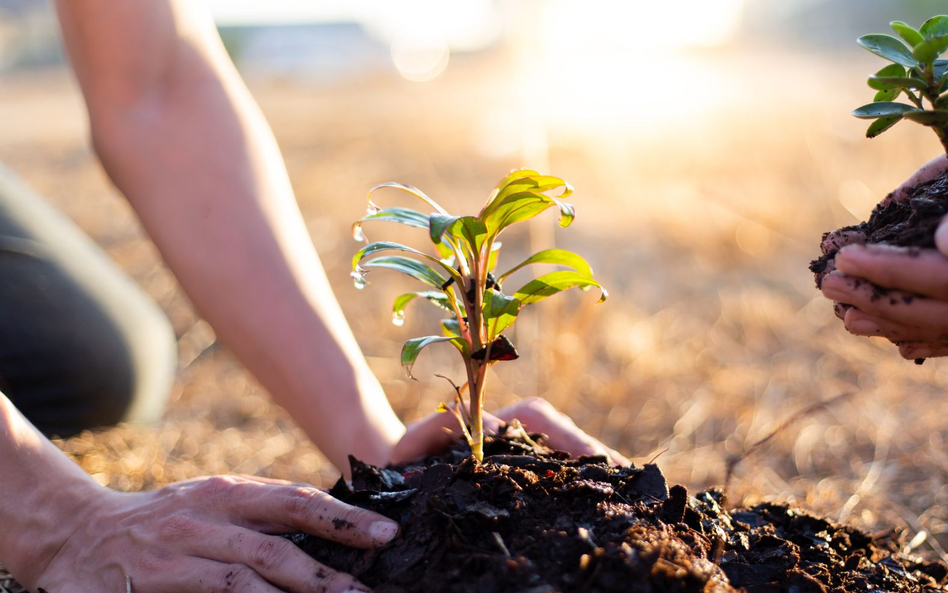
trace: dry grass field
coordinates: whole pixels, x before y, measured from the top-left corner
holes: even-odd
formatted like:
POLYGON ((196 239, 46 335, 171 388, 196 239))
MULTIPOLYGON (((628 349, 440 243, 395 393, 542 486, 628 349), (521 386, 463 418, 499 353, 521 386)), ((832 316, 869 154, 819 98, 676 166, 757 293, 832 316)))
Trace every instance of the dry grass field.
MULTIPOLYGON (((940 149, 933 134, 907 124, 870 143, 848 111, 871 97, 861 78, 876 65, 867 53, 825 59, 764 50, 687 56, 680 89, 619 86, 586 93, 567 82, 519 94, 514 63, 502 54, 456 59, 436 81, 414 84, 388 74, 331 85, 249 76, 248 82, 277 134, 307 222, 353 329, 398 412, 407 420, 426 414, 445 397, 445 384, 431 374, 461 371, 448 349, 427 351, 414 371, 420 382, 408 381, 396 360, 402 341, 428 331, 437 317, 419 305, 402 328, 390 324, 390 301, 406 283, 392 275, 374 272, 368 290, 355 291, 347 265, 356 245, 348 236, 349 223, 362 214, 367 189, 390 179, 418 185, 452 210, 476 209, 501 175, 528 163, 525 153, 576 186, 577 222, 568 230, 557 229, 553 214, 506 237, 508 259, 554 244, 584 253, 611 294, 609 302, 593 307, 594 296, 577 292, 531 309, 514 330, 523 358, 500 369, 488 391, 490 408, 523 396, 542 395, 573 417, 581 427, 641 462, 656 459, 671 481, 697 490, 722 483, 725 462, 807 405, 848 391, 854 396, 792 425, 738 468, 730 495, 733 505, 775 498, 794 502, 874 531, 895 527, 928 535, 919 550, 945 558, 948 531, 948 365, 936 359, 916 367, 886 342, 849 336, 817 291, 806 268, 824 231, 866 218, 874 203, 940 149)), ((57 443, 101 483, 122 490, 148 489, 205 473, 236 472, 330 485, 338 474, 202 324, 86 145, 82 105, 67 72, 0 76, 0 158, 77 222, 167 310, 180 339, 181 365, 177 390, 161 426, 121 426, 57 443)))

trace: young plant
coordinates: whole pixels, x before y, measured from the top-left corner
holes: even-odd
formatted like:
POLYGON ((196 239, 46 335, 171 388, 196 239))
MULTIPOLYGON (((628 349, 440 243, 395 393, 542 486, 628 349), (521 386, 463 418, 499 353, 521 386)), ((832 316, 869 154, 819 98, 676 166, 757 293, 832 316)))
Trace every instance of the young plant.
POLYGON ((867 129, 867 138, 874 138, 904 119, 930 127, 935 133, 948 154, 948 60, 938 58, 948 50, 948 16, 941 15, 930 18, 917 30, 902 22, 892 22, 891 27, 902 39, 880 33, 859 37, 858 43, 871 52, 893 63, 883 68, 868 79, 868 85, 876 91, 874 102, 854 110, 853 115, 859 118, 876 120, 867 129), (907 104, 894 101, 902 95, 912 104, 907 104))
POLYGON ((352 276, 357 289, 365 288, 367 271, 374 268, 384 268, 400 271, 428 286, 427 290, 402 294, 395 299, 393 306, 393 323, 403 326, 406 306, 413 300, 421 298, 446 311, 449 317, 441 322, 442 334, 409 339, 402 348, 401 360, 410 378, 412 368, 422 349, 434 343, 450 342, 463 358, 467 377, 466 386, 455 387, 456 407, 450 408, 443 404, 438 409, 455 413, 478 463, 483 459, 483 430, 482 413, 487 371, 494 363, 517 359, 519 355, 513 343, 502 333, 514 324, 522 308, 573 287, 587 290, 596 286, 601 292, 599 303, 607 299, 607 293, 594 278, 590 265, 577 254, 561 249, 548 249, 532 255, 499 275, 494 273, 501 245, 498 239, 502 232, 514 224, 528 220, 554 206, 559 210, 561 227, 568 227, 576 216, 573 206, 563 201, 574 191, 564 180, 529 170, 515 170, 500 181, 477 216, 452 216, 418 188, 398 183, 386 183, 371 189, 367 215, 353 225, 353 237, 366 243, 354 256, 352 276), (427 230, 436 252, 434 256, 394 242, 368 242, 362 230, 363 223, 372 221, 389 221, 427 230), (430 214, 402 207, 380 208, 372 202, 372 193, 383 188, 395 188, 413 195, 435 211, 430 214), (526 283, 510 296, 503 292, 502 285, 512 274, 531 264, 554 264, 567 269, 544 274, 526 283), (469 399, 468 413, 462 403, 462 393, 466 388, 469 399), (392 250, 410 255, 377 255, 392 250))

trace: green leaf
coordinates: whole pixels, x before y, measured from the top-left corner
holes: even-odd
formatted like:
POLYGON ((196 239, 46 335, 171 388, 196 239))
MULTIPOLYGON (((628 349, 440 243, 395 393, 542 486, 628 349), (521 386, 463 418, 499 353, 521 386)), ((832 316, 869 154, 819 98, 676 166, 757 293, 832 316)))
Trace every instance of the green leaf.
POLYGON ((536 216, 554 205, 560 209, 560 226, 565 227, 571 224, 575 216, 575 210, 572 205, 538 192, 530 191, 525 191, 509 195, 491 204, 495 207, 488 213, 481 217, 485 224, 488 232, 488 237, 494 237, 505 228, 513 224, 527 220, 536 216))
POLYGON ((419 189, 411 185, 394 182, 388 182, 376 186, 369 191, 368 195, 371 206, 371 197, 373 193, 381 189, 388 188, 394 188, 408 193, 416 197, 426 203, 440 213, 448 214, 441 206, 419 189))
POLYGON ((874 97, 874 102, 890 102, 897 98, 901 94, 902 90, 897 88, 895 88, 888 90, 882 90, 876 93, 874 97))
POLYGON ((902 89, 902 88, 919 89, 928 89, 928 82, 912 77, 882 77, 874 75, 869 78, 869 86, 877 90, 902 89))
POLYGON ((948 16, 944 15, 939 15, 929 18, 919 29, 920 34, 927 40, 948 36, 948 16))
POLYGON ((559 271, 543 275, 525 285, 513 295, 524 306, 538 302, 562 291, 574 287, 598 287, 601 291, 599 302, 603 302, 608 298, 608 294, 595 279, 590 276, 571 271, 559 271))
POLYGON ((873 119, 886 116, 904 115, 913 112, 921 112, 918 108, 905 104, 893 102, 875 102, 858 108, 852 112, 853 116, 863 119, 873 119))
POLYGON ((393 250, 405 252, 421 256, 437 264, 457 282, 461 282, 461 277, 456 270, 447 263, 437 258, 418 250, 398 243, 385 241, 379 241, 366 245, 356 252, 352 260, 352 268, 354 272, 358 271, 360 263, 363 259, 382 251, 393 250))
POLYGON ((948 72, 948 60, 936 60, 933 65, 933 70, 934 76, 936 81, 940 80, 944 78, 948 72))
POLYGON ((491 249, 488 260, 488 271, 493 271, 496 267, 498 261, 500 250, 503 244, 499 241, 496 241, 491 244, 491 249))
POLYGON ((871 124, 867 130, 866 137, 871 139, 881 134, 903 119, 901 116, 890 116, 888 117, 883 117, 878 119, 871 124))
POLYGON ((447 233, 454 237, 462 238, 467 242, 472 253, 477 254, 485 241, 487 234, 487 230, 484 224, 479 218, 470 216, 456 217, 434 213, 429 216, 430 238, 436 243, 442 240, 443 235, 447 233))
POLYGON ((537 176, 541 175, 537 171, 526 169, 515 169, 501 179, 492 191, 485 204, 485 208, 492 202, 512 183, 518 180, 533 176, 537 176))
POLYGON ((451 342, 461 349, 466 342, 456 337, 438 336, 426 336, 409 340, 404 344, 401 354, 401 364, 404 366, 409 377, 413 378, 411 371, 419 355, 424 348, 432 344, 442 342, 451 342))
POLYGON ((948 109, 948 94, 941 96, 937 98, 934 104, 935 108, 939 110, 948 109))
POLYGON ((920 62, 926 64, 930 64, 948 49, 948 36, 940 36, 925 41, 916 46, 912 51, 914 57, 920 62))
POLYGON ((504 273, 498 277, 498 282, 503 283, 507 277, 526 266, 537 263, 542 263, 566 266, 578 272, 589 276, 593 275, 592 269, 584 258, 572 252, 561 249, 549 249, 534 254, 504 273))
POLYGON ((876 81, 877 78, 882 77, 906 77, 906 70, 900 64, 889 64, 881 69, 873 76, 868 79, 867 83, 869 87, 878 90, 888 90, 890 87, 876 81))
POLYGON ((422 298, 443 309, 451 313, 454 311, 451 305, 449 297, 441 291, 419 291, 402 294, 393 301, 393 312, 394 318, 399 318, 404 319, 404 312, 406 307, 409 303, 417 298, 422 298))
POLYGON ((944 126, 948 125, 948 111, 944 110, 932 110, 928 111, 922 111, 907 113, 903 116, 906 119, 928 126, 944 126))
POLYGON ((899 21, 895 21, 889 24, 895 32, 898 33, 903 40, 913 47, 921 43, 924 39, 920 32, 903 22, 899 21))
POLYGON ((483 313, 488 333, 488 341, 491 342, 501 333, 515 321, 521 307, 521 302, 498 291, 490 289, 485 292, 484 298, 483 313))
POLYGON ((399 256, 381 256, 361 265, 365 268, 385 268, 399 271, 435 288, 439 289, 448 281, 428 265, 410 258, 399 256))
POLYGON ((367 215, 352 225, 352 235, 358 241, 362 241, 366 240, 362 227, 365 222, 372 221, 382 221, 395 222, 418 228, 428 228, 428 216, 412 209, 395 207, 376 210, 372 213, 367 215))
POLYGON ((920 65, 918 61, 913 55, 911 51, 899 40, 891 36, 882 34, 873 34, 860 37, 857 41, 858 44, 873 53, 888 60, 909 68, 914 68, 920 65))
POLYGON ((451 337, 460 337, 461 335, 460 324, 456 318, 449 319, 445 319, 441 320, 442 331, 446 336, 451 337))

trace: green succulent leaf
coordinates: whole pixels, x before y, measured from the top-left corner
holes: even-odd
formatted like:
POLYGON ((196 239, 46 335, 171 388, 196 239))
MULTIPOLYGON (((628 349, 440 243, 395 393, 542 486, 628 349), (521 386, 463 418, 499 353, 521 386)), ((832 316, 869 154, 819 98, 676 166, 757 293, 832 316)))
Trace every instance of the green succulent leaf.
POLYGON ((426 336, 408 340, 403 346, 401 354, 401 363, 405 368, 407 373, 410 378, 414 378, 411 373, 413 367, 419 355, 424 348, 434 343, 447 342, 452 342, 460 349, 466 345, 465 341, 457 337, 441 336, 426 336))
POLYGON ((448 312, 453 314, 453 309, 449 297, 441 291, 420 291, 402 294, 393 301, 393 314, 397 317, 403 317, 405 309, 409 303, 417 298, 422 298, 448 312))
POLYGON ((906 114, 914 112, 921 112, 922 110, 912 106, 895 102, 886 102, 876 102, 859 107, 852 112, 853 116, 863 119, 873 119, 881 117, 898 115, 903 116, 906 114))
POLYGON ((599 302, 605 301, 608 297, 607 291, 593 278, 587 275, 572 271, 559 271, 543 275, 529 282, 516 292, 513 296, 524 306, 538 302, 553 295, 573 287, 598 287, 601 291, 599 302))
POLYGON ((936 60, 933 64, 933 71, 934 77, 936 81, 940 80, 946 77, 946 73, 948 73, 948 60, 936 60))
POLYGON ((394 182, 388 182, 377 185, 368 192, 369 201, 371 206, 371 198, 372 194, 381 189, 388 188, 394 188, 408 193, 418 198, 433 208, 438 212, 447 215, 447 211, 431 198, 419 189, 411 185, 394 182))
POLYGON ((920 62, 926 64, 932 63, 936 59, 948 49, 948 35, 925 40, 913 48, 912 53, 915 58, 920 62))
POLYGON ((869 86, 877 90, 884 90, 908 88, 913 89, 925 89, 929 86, 927 82, 913 77, 882 77, 874 75, 869 80, 869 86))
POLYGON ((920 34, 927 40, 948 36, 948 15, 940 15, 929 18, 919 29, 920 34))
POLYGON ((869 78, 867 82, 868 86, 876 90, 887 90, 892 88, 892 87, 878 81, 877 78, 902 77, 906 77, 906 69, 898 64, 889 64, 881 69, 874 75, 869 78))
POLYGON ((903 118, 900 116, 889 116, 887 117, 882 117, 874 121, 868 128, 866 133, 866 137, 871 139, 876 137, 892 127, 903 118))
POLYGON ((938 97, 935 102, 934 105, 936 109, 941 110, 948 109, 948 94, 938 97))
POLYGON ((897 98, 901 94, 902 90, 897 88, 894 88, 889 90, 884 90, 878 91, 874 97, 873 102, 890 102, 897 98))
POLYGON ((901 21, 895 21, 889 24, 895 32, 899 34, 906 43, 913 47, 924 41, 924 38, 920 32, 912 27, 901 21))
POLYGON ((883 58, 901 65, 907 68, 914 68, 920 65, 919 61, 915 58, 910 50, 898 39, 889 35, 879 34, 873 34, 860 37, 856 42, 869 51, 883 58))
POLYGON ((488 333, 488 341, 491 342, 501 333, 515 321, 521 307, 521 302, 498 291, 490 289, 485 292, 484 298, 483 313, 488 333))
POLYGON ((399 256, 381 256, 363 264, 362 267, 367 268, 383 268, 390 269, 401 272, 432 287, 439 289, 448 281, 432 268, 426 264, 410 258, 399 256))
POLYGON ((948 125, 948 111, 944 110, 932 110, 930 111, 922 111, 907 113, 903 116, 906 119, 928 126, 937 126, 942 127, 948 125))
POLYGON ((539 263, 552 264, 565 266, 571 268, 575 271, 589 276, 593 275, 592 269, 584 258, 570 251, 561 249, 549 249, 537 253, 531 256, 499 276, 498 281, 502 284, 508 276, 528 265, 539 263))

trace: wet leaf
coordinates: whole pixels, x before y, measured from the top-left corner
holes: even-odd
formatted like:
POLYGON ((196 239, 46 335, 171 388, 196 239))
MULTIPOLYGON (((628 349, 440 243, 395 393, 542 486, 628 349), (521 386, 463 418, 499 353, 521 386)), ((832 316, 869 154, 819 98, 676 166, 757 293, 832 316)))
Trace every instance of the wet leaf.
POLYGON ((515 321, 521 307, 520 301, 495 290, 486 290, 484 297, 483 312, 484 322, 486 323, 489 341, 493 340, 515 321))
POLYGON ((469 250, 474 254, 479 253, 487 234, 487 230, 482 221, 476 217, 469 216, 457 217, 435 213, 429 216, 429 231, 431 239, 436 243, 442 240, 443 235, 447 233, 456 238, 463 238, 469 246, 469 250))
POLYGON ((370 203, 372 194, 380 189, 389 188, 397 189, 408 193, 418 198, 433 208, 438 212, 447 215, 448 213, 436 202, 419 189, 411 185, 394 182, 388 182, 376 186, 369 191, 368 195, 370 203))
MULTIPOLYGON (((441 260, 416 249, 394 242, 382 241, 367 244, 356 252, 352 260, 352 267, 355 272, 358 269, 362 260, 381 251, 388 251, 392 250, 405 252, 420 256, 435 263, 443 269, 452 278, 456 281, 460 281, 461 278, 457 271, 447 263, 441 260)), ((371 267, 370 264, 361 264, 365 267, 371 267)), ((370 263, 376 263, 379 260, 374 260, 370 263)), ((442 284, 447 281, 443 279, 442 284)), ((437 285, 439 289, 441 284, 437 285)))
POLYGON ((432 344, 443 342, 453 342, 457 348, 463 348, 462 343, 465 347, 467 343, 457 337, 434 336, 426 336, 409 340, 403 345, 401 356, 401 364, 404 366, 409 377, 413 378, 411 371, 419 355, 423 349, 432 344))
POLYGON ((889 117, 882 117, 873 122, 868 128, 866 134, 867 138, 872 138, 876 137, 892 127, 902 119, 900 116, 891 116, 889 117))
POLYGON ((920 65, 918 60, 914 57, 911 51, 898 39, 889 35, 879 34, 873 34, 860 37, 857 41, 858 44, 873 53, 883 58, 909 68, 914 68, 920 65))
POLYGON ((902 39, 912 47, 922 42, 924 39, 920 32, 903 22, 899 21, 895 21, 889 24, 895 32, 899 34, 902 39))
POLYGON ((364 268, 385 268, 399 271, 435 288, 439 289, 447 280, 432 268, 426 264, 410 258, 399 256, 381 256, 363 264, 364 268))
POLYGON ((903 116, 909 113, 922 111, 919 109, 909 105, 893 102, 875 102, 858 108, 852 112, 853 116, 863 119, 874 119, 879 117, 892 116, 903 116))
POLYGON ((561 249, 548 249, 535 254, 518 264, 498 277, 498 281, 503 283, 507 277, 526 266, 531 264, 542 263, 560 265, 568 267, 582 274, 592 276, 593 273, 591 268, 584 258, 570 251, 561 249))
POLYGON ((453 313, 449 297, 441 291, 420 291, 402 294, 395 299, 393 303, 393 315, 403 314, 406 307, 410 302, 417 298, 422 298, 444 310, 453 313))
POLYGON ((608 298, 608 294, 595 279, 590 276, 571 271, 559 271, 543 275, 529 282, 516 292, 514 296, 524 306, 538 302, 553 295, 573 287, 598 287, 601 291, 599 302, 603 302, 608 298))

